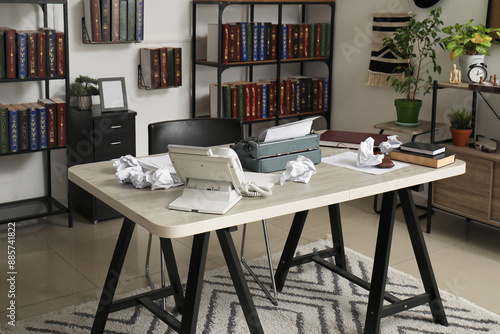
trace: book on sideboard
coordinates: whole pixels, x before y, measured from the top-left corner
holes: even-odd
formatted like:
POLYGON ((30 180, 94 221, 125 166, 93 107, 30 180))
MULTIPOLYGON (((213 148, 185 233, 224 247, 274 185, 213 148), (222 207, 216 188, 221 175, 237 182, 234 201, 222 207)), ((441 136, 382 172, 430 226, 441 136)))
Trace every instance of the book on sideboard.
POLYGON ((455 161, 455 154, 448 153, 446 152, 435 155, 431 155, 412 152, 407 151, 403 151, 399 149, 395 149, 391 151, 390 158, 396 160, 407 162, 430 167, 439 168, 450 164, 455 161))
POLYGON ((445 152, 446 148, 446 147, 441 145, 435 144, 418 142, 414 141, 410 141, 412 142, 405 143, 401 145, 400 149, 404 151, 408 151, 418 153, 433 155, 439 154, 445 152))

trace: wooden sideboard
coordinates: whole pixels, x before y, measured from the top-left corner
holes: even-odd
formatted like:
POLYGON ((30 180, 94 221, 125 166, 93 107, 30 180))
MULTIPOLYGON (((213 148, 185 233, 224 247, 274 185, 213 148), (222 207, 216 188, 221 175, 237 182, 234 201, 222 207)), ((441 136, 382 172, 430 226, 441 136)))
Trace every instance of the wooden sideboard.
POLYGON ((433 188, 433 206, 437 208, 475 220, 500 227, 500 153, 487 153, 468 147, 459 147, 447 144, 447 151, 456 154, 456 158, 466 162, 466 173, 451 179, 443 180, 435 182, 433 188))

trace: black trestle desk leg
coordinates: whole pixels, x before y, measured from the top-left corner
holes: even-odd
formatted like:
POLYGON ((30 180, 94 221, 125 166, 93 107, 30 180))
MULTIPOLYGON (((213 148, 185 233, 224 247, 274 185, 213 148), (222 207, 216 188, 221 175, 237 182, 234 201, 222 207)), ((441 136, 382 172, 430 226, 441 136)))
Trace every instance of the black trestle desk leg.
POLYGON ((365 325, 364 334, 379 334, 380 324, 382 315, 383 305, 390 253, 394 224, 394 219, 396 204, 396 191, 383 194, 381 213, 379 220, 379 225, 372 275, 365 325))
POLYGON ((182 313, 183 306, 184 302, 184 298, 181 281, 179 276, 178 269, 175 258, 171 239, 160 238, 161 246, 165 261, 165 263, 169 277, 170 283, 174 290, 174 298, 177 309, 178 312, 182 313))
POLYGON ((409 189, 401 189, 399 192, 406 223, 417 263, 418 265, 425 291, 431 295, 431 300, 429 303, 434 321, 447 326, 448 324, 436 281, 423 235, 419 222, 411 192, 409 189))
POLYGON ((123 265, 130 242, 135 226, 134 222, 125 217, 122 226, 115 248, 107 274, 94 321, 91 333, 94 334, 100 334, 104 332, 110 309, 115 293, 117 285, 123 265))
POLYGON ((222 250, 240 303, 248 326, 251 333, 263 334, 264 332, 253 301, 252 296, 248 287, 234 243, 229 229, 216 230, 222 250))
POLYGON ((305 210, 307 211, 297 212, 294 217, 287 239, 276 271, 275 278, 277 290, 281 292, 284 286, 288 272, 292 262, 305 222, 309 211, 305 210))
POLYGON ((330 221, 331 233, 332 231, 333 246, 336 251, 335 260, 335 265, 343 269, 347 269, 346 266, 345 252, 342 229, 340 211, 340 204, 333 204, 328 206, 330 221))
POLYGON ((192 334, 196 333, 196 328, 202 289, 203 278, 205 269, 210 232, 195 235, 193 239, 192 250, 187 281, 183 313, 181 323, 181 334, 192 334))

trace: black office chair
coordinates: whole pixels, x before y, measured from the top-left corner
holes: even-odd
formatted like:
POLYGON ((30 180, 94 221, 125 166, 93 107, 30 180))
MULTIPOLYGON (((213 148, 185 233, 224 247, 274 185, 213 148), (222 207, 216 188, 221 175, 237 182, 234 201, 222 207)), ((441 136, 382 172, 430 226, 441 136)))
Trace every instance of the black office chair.
MULTIPOLYGON (((220 118, 201 118, 199 119, 187 119, 167 121, 149 124, 148 129, 148 150, 150 155, 168 152, 168 145, 172 144, 196 146, 201 146, 205 147, 236 143, 243 139, 242 128, 242 123, 240 119, 220 118)), ((273 268, 272 268, 266 223, 267 222, 263 221, 264 234, 271 275, 273 291, 276 297, 276 291, 273 268)), ((244 240, 246 229, 246 224, 243 229, 243 236, 241 256, 242 262, 263 289, 273 303, 276 304, 276 299, 272 297, 253 273, 250 268, 246 263, 243 257, 244 240)), ((148 243, 148 247, 146 263, 146 276, 152 288, 153 286, 149 273, 149 264, 152 236, 150 233, 148 243)), ((163 260, 161 262, 161 276, 162 286, 165 282, 163 260)))

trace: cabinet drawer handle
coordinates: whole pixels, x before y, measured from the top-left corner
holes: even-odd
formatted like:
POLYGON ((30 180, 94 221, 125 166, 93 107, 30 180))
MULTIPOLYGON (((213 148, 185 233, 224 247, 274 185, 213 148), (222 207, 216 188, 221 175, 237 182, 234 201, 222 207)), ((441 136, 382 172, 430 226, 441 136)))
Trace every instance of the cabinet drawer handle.
POLYGON ((112 125, 111 124, 110 129, 118 129, 122 127, 121 125, 112 125))
POLYGON ((120 145, 121 143, 121 141, 117 141, 113 142, 110 142, 109 145, 120 145))

